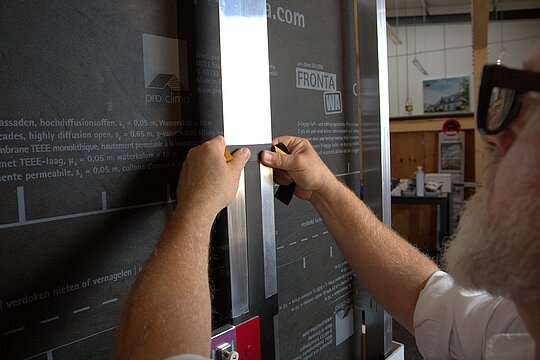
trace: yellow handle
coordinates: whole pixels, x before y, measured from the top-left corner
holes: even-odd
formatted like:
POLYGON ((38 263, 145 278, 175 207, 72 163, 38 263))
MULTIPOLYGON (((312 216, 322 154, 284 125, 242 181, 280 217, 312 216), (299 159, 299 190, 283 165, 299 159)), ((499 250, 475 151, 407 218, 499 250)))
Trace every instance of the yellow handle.
POLYGON ((224 157, 225 157, 227 162, 228 162, 234 159, 233 157, 228 149, 229 148, 225 148, 224 157))

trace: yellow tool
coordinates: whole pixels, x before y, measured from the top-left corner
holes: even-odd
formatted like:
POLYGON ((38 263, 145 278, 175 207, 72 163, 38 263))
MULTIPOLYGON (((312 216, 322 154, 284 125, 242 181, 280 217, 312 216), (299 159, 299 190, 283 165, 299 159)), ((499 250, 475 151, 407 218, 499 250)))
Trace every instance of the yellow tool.
POLYGON ((279 144, 273 145, 272 150, 273 151, 283 155, 287 155, 290 154, 290 153, 287 147, 282 143, 277 143, 279 144))
POLYGON ((233 157, 228 149, 229 148, 225 148, 224 157, 225 157, 227 162, 228 162, 234 159, 234 157, 233 157))

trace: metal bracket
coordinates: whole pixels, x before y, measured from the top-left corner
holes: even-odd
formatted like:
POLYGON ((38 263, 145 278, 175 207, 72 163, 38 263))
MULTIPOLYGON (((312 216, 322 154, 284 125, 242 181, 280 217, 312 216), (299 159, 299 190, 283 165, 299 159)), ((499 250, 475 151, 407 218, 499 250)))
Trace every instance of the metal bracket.
POLYGON ((236 327, 232 325, 227 325, 214 331, 211 340, 211 358, 214 360, 238 360, 240 359, 239 355, 236 351, 236 327))

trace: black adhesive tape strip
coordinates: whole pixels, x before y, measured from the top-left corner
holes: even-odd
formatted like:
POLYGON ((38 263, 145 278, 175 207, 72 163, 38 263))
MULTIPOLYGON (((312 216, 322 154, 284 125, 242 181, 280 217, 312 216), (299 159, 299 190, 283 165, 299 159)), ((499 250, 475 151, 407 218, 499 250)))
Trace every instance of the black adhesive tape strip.
POLYGON ((282 143, 277 143, 279 144, 273 145, 273 151, 276 152, 281 152, 279 151, 280 149, 282 153, 286 154, 290 154, 290 152, 286 146, 282 143))
MULTIPOLYGON (((296 184, 293 182, 288 185, 280 185, 277 190, 274 196, 284 204, 288 206, 293 198, 296 184)), ((290 152, 286 146, 282 142, 272 146, 272 151, 284 154, 290 154, 290 152)))
POLYGON ((280 185, 277 190, 274 196, 284 204, 288 206, 290 203, 293 197, 295 189, 295 184, 294 182, 288 185, 280 185))

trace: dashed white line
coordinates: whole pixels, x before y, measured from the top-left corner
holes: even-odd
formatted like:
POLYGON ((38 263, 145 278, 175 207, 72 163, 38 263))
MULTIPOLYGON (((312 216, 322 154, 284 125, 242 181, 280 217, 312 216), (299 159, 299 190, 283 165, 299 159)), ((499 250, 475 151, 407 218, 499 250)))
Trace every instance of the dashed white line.
POLYGON ((308 240, 308 238, 305 238, 301 239, 301 242, 304 242, 308 240))
POLYGON ((24 327, 19 327, 21 328, 17 328, 9 331, 4 332, 4 336, 10 335, 24 330, 26 328, 24 327))
POLYGON ((303 257, 303 268, 306 269, 306 257, 303 257))
POLYGON ((43 324, 51 322, 59 319, 59 316, 56 316, 49 318, 41 321, 40 324, 43 324))
MULTIPOLYGON (((343 173, 339 174, 335 174, 336 177, 340 177, 349 175, 358 174, 361 172, 359 171, 355 171, 351 172, 343 173)), ((364 172, 366 172, 366 169, 364 169, 364 172)))
POLYGON ((55 351, 72 345, 73 344, 80 342, 93 337, 115 329, 118 326, 114 326, 114 327, 109 328, 90 335, 84 337, 70 342, 59 346, 40 353, 34 355, 26 358, 25 360, 33 359, 38 357, 42 357, 42 355, 54 352, 55 351))
POLYGON ((333 303, 352 293, 354 291, 350 291, 346 293, 347 294, 342 295, 330 302, 331 303, 333 303))
POLYGON ((330 247, 330 257, 333 257, 333 247, 330 247))
POLYGON ((119 299, 117 298, 112 298, 114 299, 110 299, 102 302, 102 305, 104 305, 112 303, 117 301, 119 299))
POLYGON ((297 244, 296 240, 295 242, 293 242, 289 243, 289 247, 290 246, 297 244))
MULTIPOLYGON (((54 216, 46 218, 36 219, 32 220, 28 220, 28 219, 23 222, 10 223, 6 224, 0 224, 0 229, 16 227, 36 224, 49 222, 68 219, 84 217, 89 216, 99 215, 107 213, 122 211, 133 209, 149 207, 160 205, 168 205, 176 202, 176 200, 167 200, 165 201, 160 201, 151 203, 147 203, 117 208, 111 208, 104 210, 102 209, 94 211, 89 211, 80 213, 76 213, 64 215, 54 216)), ((85 169, 86 173, 90 173, 90 170, 86 170, 85 169)))
MULTIPOLYGON (((20 327, 15 329, 14 329, 4 332, 3 335, 6 336, 23 331, 26 327, 20 327)), ((41 321, 40 320, 40 324, 45 324, 59 319, 59 316, 55 316, 48 318, 41 321)), ((81 313, 90 309, 90 306, 86 306, 75 310, 73 310, 73 314, 81 313)), ((116 302, 119 298, 113 298, 102 302, 102 305, 105 305, 116 302)))
POLYGON ((80 309, 73 310, 73 314, 75 314, 86 311, 90 309, 90 306, 85 306, 87 307, 78 308, 80 309))
POLYGON ((316 234, 311 236, 313 238, 315 238, 319 236, 319 234, 316 234))
POLYGON ((283 248, 286 246, 281 246, 277 247, 277 250, 285 249, 283 248))
POLYGON ((325 231, 321 234, 325 235, 329 233, 329 231, 325 231))

